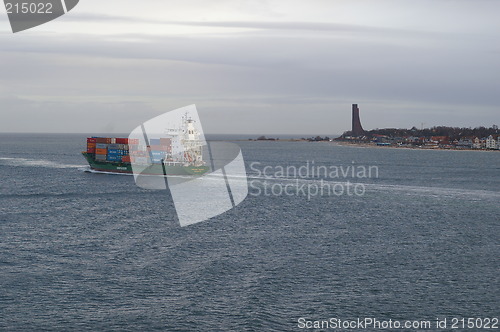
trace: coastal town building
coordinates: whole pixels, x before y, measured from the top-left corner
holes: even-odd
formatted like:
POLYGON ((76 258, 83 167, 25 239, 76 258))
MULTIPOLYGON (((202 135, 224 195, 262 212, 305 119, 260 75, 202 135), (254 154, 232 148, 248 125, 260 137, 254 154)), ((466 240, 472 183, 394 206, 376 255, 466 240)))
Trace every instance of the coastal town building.
POLYGON ((482 148, 481 139, 477 137, 475 137, 473 141, 473 148, 476 149, 480 149, 482 148))
POLYGON ((462 148, 469 148, 469 149, 473 147, 473 139, 466 137, 464 138, 460 138, 456 145, 457 147, 462 148))
POLYGON ((499 140, 497 139, 500 137, 495 137, 492 135, 491 135, 487 137, 486 142, 486 149, 498 149, 498 144, 499 140))

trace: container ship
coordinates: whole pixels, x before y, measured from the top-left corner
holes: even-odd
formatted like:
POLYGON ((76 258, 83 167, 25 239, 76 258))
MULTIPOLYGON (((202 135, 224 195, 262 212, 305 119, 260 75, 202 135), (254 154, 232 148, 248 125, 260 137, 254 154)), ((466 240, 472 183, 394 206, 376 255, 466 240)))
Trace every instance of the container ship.
POLYGON ((93 171, 132 174, 135 168, 145 175, 202 175, 209 171, 209 168, 203 160, 202 148, 203 144, 199 139, 199 135, 193 125, 193 120, 184 119, 185 128, 179 130, 177 134, 163 135, 167 137, 140 139, 136 138, 92 137, 87 138, 87 150, 82 152, 93 171))

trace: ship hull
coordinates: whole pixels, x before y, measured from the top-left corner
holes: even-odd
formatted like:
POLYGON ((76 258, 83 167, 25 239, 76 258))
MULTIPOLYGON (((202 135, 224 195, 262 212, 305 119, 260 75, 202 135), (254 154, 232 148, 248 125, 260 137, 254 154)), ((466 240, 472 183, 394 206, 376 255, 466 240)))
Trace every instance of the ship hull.
MULTIPOLYGON (((171 165, 165 165, 163 168, 163 164, 154 164, 149 166, 140 174, 153 175, 202 175, 209 171, 209 167, 205 166, 193 166, 171 165)), ((132 165, 130 163, 118 162, 99 161, 94 159, 93 155, 86 152, 81 152, 89 164, 91 169, 95 171, 115 173, 129 174, 133 173, 132 165)))

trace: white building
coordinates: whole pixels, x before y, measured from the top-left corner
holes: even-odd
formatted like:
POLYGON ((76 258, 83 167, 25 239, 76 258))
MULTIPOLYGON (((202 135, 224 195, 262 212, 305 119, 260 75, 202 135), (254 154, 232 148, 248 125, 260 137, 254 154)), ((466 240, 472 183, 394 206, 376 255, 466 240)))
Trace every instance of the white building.
POLYGON ((487 137, 486 142, 486 149, 498 149, 499 147, 498 142, 500 142, 499 137, 500 139, 500 136, 496 138, 495 138, 491 135, 487 137))

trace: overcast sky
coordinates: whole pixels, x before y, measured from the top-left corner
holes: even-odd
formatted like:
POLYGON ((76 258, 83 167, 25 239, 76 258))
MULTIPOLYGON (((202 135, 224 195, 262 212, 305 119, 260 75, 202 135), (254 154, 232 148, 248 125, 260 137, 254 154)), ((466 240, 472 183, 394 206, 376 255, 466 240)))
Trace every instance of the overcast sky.
POLYGON ((161 113, 196 103, 206 133, 277 134, 338 134, 350 129, 350 105, 358 102, 364 129, 441 125, 462 126, 500 125, 500 0, 342 0, 134 0, 81 0, 78 6, 61 18, 30 30, 12 34, 5 10, 0 10, 0 132, 128 132, 144 121, 161 113))

